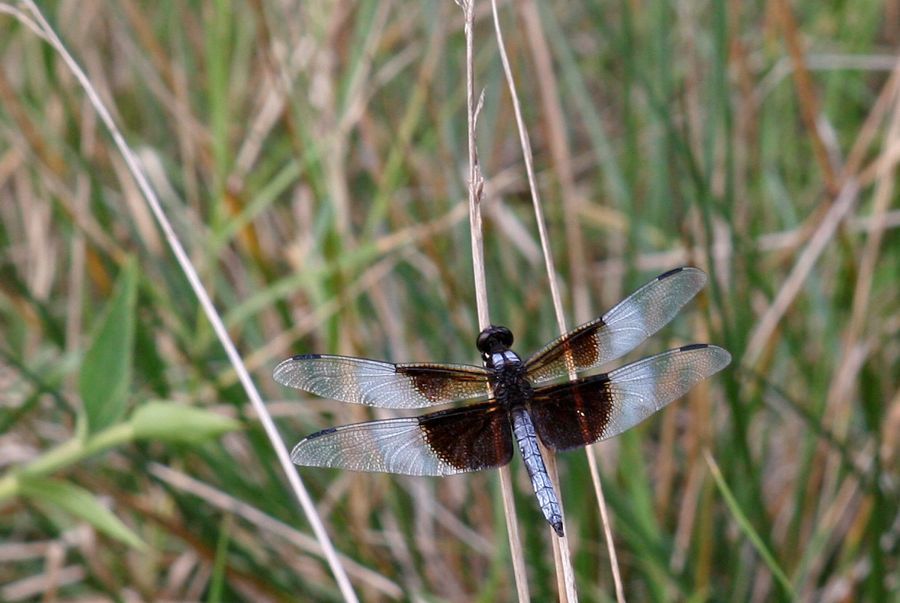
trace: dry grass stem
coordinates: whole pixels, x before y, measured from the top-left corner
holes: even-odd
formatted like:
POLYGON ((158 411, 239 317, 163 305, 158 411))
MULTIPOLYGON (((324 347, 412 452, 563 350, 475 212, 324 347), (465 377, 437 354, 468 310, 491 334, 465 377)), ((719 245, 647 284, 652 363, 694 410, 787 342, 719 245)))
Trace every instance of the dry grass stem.
MULTIPOLYGON (((574 220, 577 215, 574 182, 558 99, 553 93, 557 88, 550 63, 549 52, 539 22, 536 5, 532 2, 523 4, 523 11, 538 68, 547 84, 541 87, 544 98, 544 105, 550 115, 551 145, 557 169, 561 175, 564 201, 567 208, 566 234, 569 244, 576 313, 579 321, 587 321, 587 304, 586 273, 579 225, 574 220)), ((496 0, 492 0, 492 11, 499 51, 513 107, 537 225, 559 332, 566 333, 567 327, 559 290, 557 276, 549 241, 540 194, 533 167, 533 155, 501 29, 496 0)), ((606 538, 618 602, 625 600, 620 574, 597 465, 589 447, 586 452, 606 538)), ((578 601, 567 538, 558 539, 551 537, 554 545, 554 558, 557 562, 559 590, 570 601, 578 601)), ((551 477, 560 497, 562 496, 555 462, 551 462, 551 477)), ((541 447, 547 458, 552 456, 551 452, 541 447)))
MULTIPOLYGON (((528 133, 523 121, 520 104, 508 58, 497 11, 496 0, 491 0, 491 5, 495 32, 501 59, 514 111, 530 192, 535 214, 552 299, 560 331, 565 332, 565 321, 554 263, 552 259, 539 191, 533 167, 533 160, 528 133)), ((572 569, 567 537, 557 538, 555 534, 550 536, 557 576, 557 585, 561 601, 577 601, 577 596, 572 569)), ((564 515, 564 508, 555 460, 551 452, 541 447, 549 473, 559 498, 560 508, 564 515)))
MULTIPOLYGON (((478 160, 476 141, 477 118, 483 99, 483 94, 479 96, 478 105, 475 101, 474 56, 474 28, 475 0, 456 0, 463 11, 465 19, 464 29, 466 46, 466 90, 469 162, 469 177, 468 181, 470 230, 475 288, 479 328, 487 328, 490 324, 485 275, 481 207, 484 185, 478 160)), ((501 489, 517 593, 520 603, 529 601, 528 581, 521 541, 516 522, 515 503, 509 466, 499 468, 501 489)))
POLYGON ((159 225, 185 276, 188 280, 240 380, 271 443, 292 489, 309 521, 343 596, 345 601, 358 601, 356 596, 308 493, 290 459, 286 448, 221 319, 189 258, 161 206, 141 167, 135 154, 127 144, 108 110, 84 72, 67 50, 34 2, 26 0, 25 4, 44 33, 47 40, 60 55, 73 75, 78 80, 114 141, 159 225))

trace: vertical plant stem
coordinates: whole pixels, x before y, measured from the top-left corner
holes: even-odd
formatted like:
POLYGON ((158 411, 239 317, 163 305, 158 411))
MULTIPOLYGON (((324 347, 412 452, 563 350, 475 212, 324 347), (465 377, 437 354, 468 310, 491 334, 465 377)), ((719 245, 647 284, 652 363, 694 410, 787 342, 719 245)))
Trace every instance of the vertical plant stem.
POLYGON ((50 44, 58 53, 81 85, 114 141, 159 225, 170 247, 213 328, 260 420, 292 489, 310 523, 345 601, 354 602, 358 600, 312 501, 292 463, 284 443, 224 325, 219 314, 201 282, 195 269, 162 208, 134 153, 127 144, 109 112, 84 72, 62 43, 33 0, 25 0, 25 4, 31 12, 50 44))
MULTIPOLYGON (((580 209, 583 204, 575 184, 574 163, 569 147, 569 139, 566 129, 565 117, 559 92, 559 83, 553 66, 553 62, 537 3, 531 0, 520 3, 520 10, 525 28, 525 38, 531 51, 536 71, 536 80, 539 84, 540 98, 547 125, 547 140, 562 200, 564 223, 564 234, 566 238, 570 273, 569 286, 576 322, 586 322, 593 318, 589 306, 588 279, 584 245, 579 216, 580 209)), ((565 331, 564 315, 560 304, 557 308, 561 331, 565 331)), ((540 198, 536 199, 535 206, 541 207, 540 198)), ((519 121, 520 130, 524 128, 524 123, 519 121)))
MULTIPOLYGON (((530 140, 522 118, 520 105, 506 51, 501 29, 495 0, 491 0, 493 17, 498 46, 513 106, 520 137, 520 142, 535 213, 543 255, 548 276, 551 294, 560 330, 565 331, 565 321, 555 267, 549 247, 549 242, 542 207, 534 173, 530 140)), ((577 599, 567 537, 559 537, 551 536, 560 600, 574 603, 577 599)), ((559 498, 560 508, 564 515, 564 509, 555 458, 552 453, 541 446, 547 468, 559 498)))
MULTIPOLYGON (((505 46, 496 5, 496 0, 492 0, 493 16, 498 46, 515 114, 525 166, 534 208, 552 299, 560 333, 568 331, 562 306, 554 260, 549 245, 549 241, 540 194, 534 173, 532 152, 529 138, 522 114, 518 95, 505 46)), ((600 512, 610 558, 611 567, 618 601, 624 602, 625 598, 605 499, 600 481, 599 470, 591 448, 587 448, 586 452, 589 463, 589 468, 600 512)), ((577 601, 577 595, 568 548, 567 537, 560 541, 558 558, 562 566, 562 585, 569 601, 577 601)), ((558 475, 555 469, 555 463, 550 463, 553 467, 553 478, 558 491, 558 475)), ((533 17, 537 13, 532 2, 526 5, 533 17)))
POLYGON ((614 541, 609 516, 608 509, 602 487, 595 451, 592 446, 587 446, 586 451, 591 477, 601 516, 601 521, 607 546, 616 592, 616 598, 619 603, 625 603, 626 600, 614 541))
POLYGON ((467 109, 469 177, 468 178, 468 194, 475 291, 479 326, 483 329, 490 325, 484 264, 482 222, 480 203, 483 190, 483 182, 478 161, 476 143, 476 132, 477 114, 482 103, 475 104, 474 77, 474 8, 475 0, 460 0, 465 16, 467 109))
MULTIPOLYGON (((483 191, 483 181, 478 162, 476 143, 476 124, 481 102, 475 103, 474 67, 474 22, 475 0, 456 0, 465 15, 466 68, 467 110, 469 165, 469 180, 468 185, 470 226, 476 303, 480 330, 490 326, 484 264, 482 222, 480 203, 483 191)), ((503 502, 518 599, 522 603, 530 601, 523 551, 517 525, 515 521, 516 514, 509 465, 499 469, 503 502)))

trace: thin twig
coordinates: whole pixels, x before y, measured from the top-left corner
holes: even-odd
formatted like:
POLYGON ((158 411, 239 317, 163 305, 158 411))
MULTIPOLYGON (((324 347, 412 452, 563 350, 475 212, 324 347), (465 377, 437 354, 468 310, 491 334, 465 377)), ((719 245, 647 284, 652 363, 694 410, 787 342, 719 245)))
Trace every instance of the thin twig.
POLYGON ((490 325, 484 264, 482 222, 480 203, 483 191, 483 180, 478 162, 476 143, 476 127, 478 108, 482 104, 475 105, 473 32, 474 22, 474 0, 460 0, 465 14, 467 99, 469 174, 468 182, 469 208, 475 291, 479 326, 483 329, 490 325))
POLYGON ((14 6, 5 3, 0 6, 0 14, 9 14, 15 18, 29 29, 37 36, 47 41, 47 37, 41 28, 23 12, 14 6))
MULTIPOLYGON (((477 311, 480 329, 490 326, 484 264, 482 222, 480 204, 483 192, 483 180, 478 163, 476 144, 476 129, 477 117, 481 104, 481 97, 477 107, 475 103, 474 68, 474 24, 475 0, 455 0, 464 12, 465 20, 467 104, 469 164, 469 205, 471 240, 477 311)), ((530 597, 522 547, 517 525, 515 521, 516 514, 510 470, 508 465, 499 469, 503 502, 518 598, 521 603, 529 601, 530 597)))
MULTIPOLYGON (((520 105, 507 55, 497 12, 496 1, 491 0, 492 10, 498 46, 516 118, 527 176, 532 199, 553 302, 560 331, 564 332, 566 328, 555 267, 549 247, 549 241, 537 184, 533 168, 532 155, 529 137, 522 118, 520 105)), ((557 573, 558 590, 562 601, 573 603, 578 600, 568 547, 568 540, 566 536, 558 538, 551 535, 551 541, 557 573)), ((564 511, 561 490, 559 486, 558 472, 551 452, 542 447, 548 471, 559 496, 560 510, 564 511)))
MULTIPOLYGON (((565 121, 565 114, 559 95, 559 84, 536 0, 530 0, 519 4, 525 31, 525 36, 533 58, 541 101, 547 125, 547 139, 562 199, 564 236, 566 237, 570 275, 569 284, 575 321, 582 323, 594 318, 589 306, 588 282, 583 235, 580 228, 579 210, 583 203, 577 191, 572 158, 565 121)), ((561 330, 566 331, 562 307, 558 304, 557 311, 561 330)), ((525 126, 519 115, 519 129, 525 126)), ((536 199, 536 206, 541 206, 540 199, 536 199)), ((508 78, 514 91, 510 73, 508 78)))
POLYGON ((357 602, 357 598, 310 497, 292 463, 285 446, 220 317, 147 179, 134 153, 127 144, 107 109, 84 72, 68 51, 32 0, 25 0, 25 4, 45 34, 48 41, 60 55, 87 94, 88 98, 112 137, 165 236, 167 241, 209 320, 261 422, 291 487, 311 525, 345 601, 357 602))
MULTIPOLYGON (((568 244, 574 317, 579 324, 594 318, 590 315, 587 271, 579 211, 583 205, 577 195, 572 161, 561 102, 557 92, 559 88, 553 67, 549 49, 540 18, 537 1, 532 0, 522 5, 522 12, 529 42, 539 75, 542 102, 546 109, 551 135, 549 139, 551 151, 559 177, 565 217, 564 225, 565 235, 568 244)), ((607 506, 600 479, 595 447, 589 446, 584 449, 600 513, 618 602, 624 603, 625 597, 607 506)), ((561 304, 555 307, 561 334, 567 331, 565 319, 561 304)), ((552 266, 553 260, 552 255, 547 259, 552 266)), ((535 214, 542 222, 544 216, 535 214)), ((540 206, 540 200, 536 199, 536 206, 540 206)), ((577 377, 573 372, 571 379, 577 377)))
MULTIPOLYGON (((549 245, 549 238, 543 213, 543 208, 534 172, 532 152, 529 138, 522 114, 514 79, 505 47, 495 0, 492 0, 493 15, 498 46, 515 114, 534 210, 559 331, 564 334, 567 330, 564 310, 562 306, 554 260, 549 245)), ((600 510, 618 601, 624 602, 625 598, 605 499, 600 481, 599 470, 591 448, 587 448, 586 452, 592 481, 600 510)), ((568 547, 567 537, 560 539, 559 554, 554 556, 561 561, 562 584, 560 589, 569 601, 577 601, 577 595, 568 547)), ((536 9, 533 3, 525 4, 528 18, 533 20, 536 9)), ((555 463, 552 463, 554 470, 553 479, 559 491, 558 480, 555 469, 555 463)), ((578 254, 581 249, 573 251, 578 254)))

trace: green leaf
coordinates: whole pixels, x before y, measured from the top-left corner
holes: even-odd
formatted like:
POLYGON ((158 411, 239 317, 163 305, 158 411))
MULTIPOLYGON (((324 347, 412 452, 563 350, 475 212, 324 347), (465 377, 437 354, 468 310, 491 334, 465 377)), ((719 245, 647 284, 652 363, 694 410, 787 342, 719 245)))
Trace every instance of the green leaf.
POLYGON ((134 262, 129 262, 124 267, 117 283, 113 297, 96 329, 89 349, 84 357, 79 378, 79 392, 83 401, 88 434, 95 433, 117 422, 124 413, 127 394, 131 379, 135 322, 135 306, 137 282, 137 269, 134 262))
POLYGON ((102 505, 96 497, 87 490, 70 483, 50 479, 20 476, 20 492, 38 506, 50 506, 89 523, 99 531, 134 548, 143 549, 147 546, 140 538, 108 509, 102 505))
POLYGON ((131 423, 135 437, 139 438, 175 442, 196 443, 206 439, 216 437, 226 432, 238 429, 241 423, 233 419, 210 411, 173 402, 159 401, 150 401, 136 410, 131 419, 131 423))

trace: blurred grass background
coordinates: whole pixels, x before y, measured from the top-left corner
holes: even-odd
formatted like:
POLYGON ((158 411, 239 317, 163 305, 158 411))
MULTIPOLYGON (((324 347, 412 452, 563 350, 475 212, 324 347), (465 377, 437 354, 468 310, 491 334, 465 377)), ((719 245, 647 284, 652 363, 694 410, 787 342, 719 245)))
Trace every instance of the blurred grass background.
MULTIPOLYGON (((693 341, 713 341, 732 351, 733 366, 632 432, 597 447, 627 594, 632 601, 888 601, 900 598, 898 459, 900 452, 900 222, 895 185, 900 142, 897 78, 900 1, 587 1, 502 3, 501 16, 532 139, 550 236, 571 325, 597 315, 651 277, 679 264, 700 265, 712 278, 705 292, 639 353, 693 341), (703 450, 709 450, 733 499, 714 479, 703 450)), ((462 15, 451 1, 113 2, 43 2, 49 18, 106 99, 149 174, 290 445, 315 429, 370 417, 370 411, 283 391, 269 377, 276 361, 295 352, 335 352, 402 361, 478 362, 465 182, 466 137, 462 15)), ((0 33, 0 600, 339 600, 339 595, 230 366, 112 144, 62 61, 1 2, 0 33), (9 480, 31 462, 43 469, 33 482, 9 480)), ((505 601, 515 597, 496 475, 490 473, 438 480, 301 470, 362 600, 505 601)), ((485 250, 492 321, 510 326, 524 355, 557 335, 531 203, 486 1, 481 1, 476 32, 477 84, 486 90, 477 141, 486 182, 485 250)), ((581 601, 613 601, 612 577, 584 454, 561 455, 562 494, 581 601)), ((548 534, 518 459, 513 466, 532 597, 541 602, 557 597, 548 534)))

